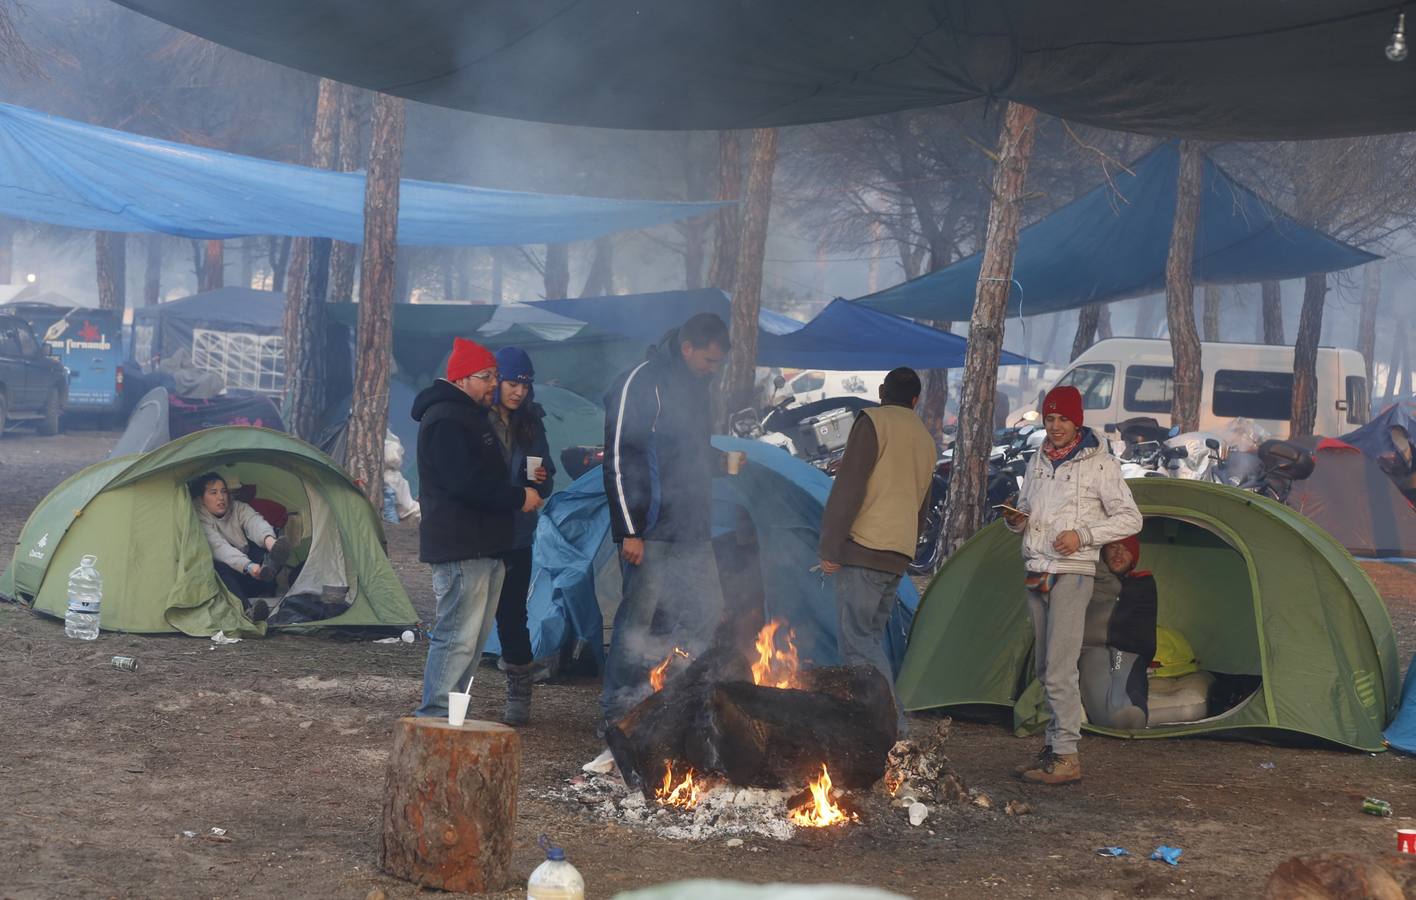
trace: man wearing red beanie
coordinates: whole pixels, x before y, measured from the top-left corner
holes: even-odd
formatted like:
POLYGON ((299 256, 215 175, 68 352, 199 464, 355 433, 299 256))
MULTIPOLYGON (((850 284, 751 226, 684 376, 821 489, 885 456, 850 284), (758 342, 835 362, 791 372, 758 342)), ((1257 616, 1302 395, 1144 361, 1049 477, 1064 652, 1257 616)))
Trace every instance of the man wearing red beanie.
POLYGON ((514 511, 531 512, 543 503, 536 489, 514 485, 488 416, 497 380, 497 364, 492 352, 474 342, 455 337, 445 376, 416 396, 411 415, 419 424, 417 456, 422 512, 419 559, 431 565, 437 620, 430 634, 421 705, 414 715, 436 717, 448 715, 448 693, 465 690, 493 624, 505 570, 498 555, 512 547, 514 511))
POLYGON ((1016 511, 1005 512, 1005 524, 1021 535, 1029 608, 1034 628, 1036 673, 1043 686, 1050 717, 1044 749, 1033 762, 1016 770, 1026 782, 1055 785, 1077 782, 1082 778, 1078 751, 1082 710, 1078 668, 1088 605, 1091 599, 1101 546, 1139 533, 1143 521, 1117 462, 1092 430, 1083 426, 1083 399, 1075 386, 1058 386, 1046 395, 1042 410, 1047 439, 1028 465, 1016 511))

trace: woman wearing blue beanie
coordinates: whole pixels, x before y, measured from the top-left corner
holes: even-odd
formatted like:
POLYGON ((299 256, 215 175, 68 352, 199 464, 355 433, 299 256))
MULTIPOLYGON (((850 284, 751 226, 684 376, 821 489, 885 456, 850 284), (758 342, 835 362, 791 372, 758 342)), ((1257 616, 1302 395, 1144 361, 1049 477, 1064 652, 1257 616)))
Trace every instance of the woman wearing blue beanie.
MULTIPOLYGON (((529 355, 517 347, 506 347, 496 352, 499 381, 490 418, 514 485, 535 488, 544 499, 551 494, 555 472, 543 423, 544 409, 534 402, 534 371, 529 355), (539 457, 542 464, 529 474, 527 470, 527 457, 539 457)), ((532 564, 532 548, 538 513, 513 513, 514 531, 511 549, 501 555, 506 570, 496 615, 497 627, 507 679, 507 700, 502 722, 515 726, 529 723, 534 662, 527 622, 527 603, 532 564)))

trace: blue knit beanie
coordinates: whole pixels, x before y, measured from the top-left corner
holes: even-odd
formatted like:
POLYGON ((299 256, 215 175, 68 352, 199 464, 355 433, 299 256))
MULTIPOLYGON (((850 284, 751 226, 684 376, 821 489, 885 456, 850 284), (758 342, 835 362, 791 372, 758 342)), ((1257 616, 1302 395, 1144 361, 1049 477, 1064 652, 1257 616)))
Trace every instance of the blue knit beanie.
POLYGON ((495 353, 499 379, 503 381, 513 381, 528 385, 534 383, 534 369, 529 355, 523 350, 516 347, 509 346, 500 349, 495 353))

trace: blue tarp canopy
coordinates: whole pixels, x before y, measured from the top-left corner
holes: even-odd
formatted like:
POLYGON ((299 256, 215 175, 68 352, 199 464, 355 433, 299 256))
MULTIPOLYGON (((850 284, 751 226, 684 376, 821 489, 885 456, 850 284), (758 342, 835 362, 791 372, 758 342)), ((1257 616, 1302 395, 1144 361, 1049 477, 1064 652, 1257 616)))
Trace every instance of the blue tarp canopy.
MULTIPOLYGON (((758 543, 765 618, 784 618, 796 632, 796 642, 804 664, 837 665, 835 582, 810 570, 818 563, 819 526, 832 479, 809 464, 765 443, 715 436, 714 447, 745 452, 749 463, 738 476, 714 478, 712 511, 715 537, 733 532, 743 511, 750 518, 758 543)), ((550 499, 539 518, 533 552, 534 565, 528 605, 528 621, 535 658, 555 656, 570 638, 584 639, 602 664, 604 627, 598 595, 618 603, 621 586, 616 545, 611 541, 608 508, 601 469, 594 468, 550 499)), ((907 577, 901 581, 884 639, 887 655, 898 669, 919 595, 907 577)), ((488 652, 501 652, 494 634, 487 644, 488 652)), ((691 602, 691 597, 671 598, 671 602, 691 602)))
POLYGON ((1391 428, 1399 427, 1405 430, 1410 439, 1416 439, 1416 421, 1412 415, 1412 409, 1406 401, 1393 404, 1365 425, 1341 437, 1342 441, 1361 450, 1365 455, 1374 460, 1397 453, 1397 448, 1391 437, 1391 428))
MULTIPOLYGON (((904 365, 922 369, 944 369, 962 366, 967 345, 966 338, 837 299, 806 325, 767 310, 759 314, 758 365, 848 371, 881 371, 904 365)), ((730 301, 720 290, 704 290, 612 297, 541 301, 532 305, 611 331, 653 342, 697 312, 712 312, 728 319, 730 301)), ((1023 357, 1004 352, 1001 365, 1017 365, 1028 361, 1023 357)))
MULTIPOLYGON (((365 175, 314 169, 144 137, 43 114, 17 106, 0 103, 0 215, 84 229, 123 232, 159 232, 201 240, 250 235, 318 236, 362 243, 365 175)), ((401 245, 440 246, 491 246, 570 242, 679 220, 709 213, 723 204, 634 201, 503 191, 405 179, 400 186, 398 240, 401 245)))
MULTIPOLYGON (((1164 289, 1166 264, 1174 218, 1179 161, 1178 144, 1166 142, 1114 177, 1114 187, 1104 183, 1020 233, 1008 306, 1009 316, 1047 313, 1153 293, 1164 289)), ((1379 258, 1299 223, 1268 204, 1206 157, 1194 255, 1195 284, 1247 283, 1288 279, 1349 268, 1379 258)), ((859 299, 868 307, 914 318, 959 321, 971 317, 982 256, 976 254, 943 269, 859 299)))

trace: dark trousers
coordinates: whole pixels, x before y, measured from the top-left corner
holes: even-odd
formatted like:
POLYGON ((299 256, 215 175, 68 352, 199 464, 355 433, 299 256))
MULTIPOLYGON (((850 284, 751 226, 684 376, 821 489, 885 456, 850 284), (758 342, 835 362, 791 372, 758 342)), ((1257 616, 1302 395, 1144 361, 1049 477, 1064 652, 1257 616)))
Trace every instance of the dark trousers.
POLYGON ((504 661, 510 665, 526 665, 533 661, 527 618, 527 604, 532 566, 532 549, 528 547, 509 551, 499 556, 505 566, 505 573, 496 613, 496 626, 504 661))
MULTIPOLYGON (((217 560, 214 565, 220 580, 232 594, 242 600, 244 605, 249 606, 252 598, 272 597, 276 591, 273 583, 266 582, 235 569, 217 560)), ((246 554, 254 562, 265 558, 265 550, 253 542, 248 542, 246 554)))

